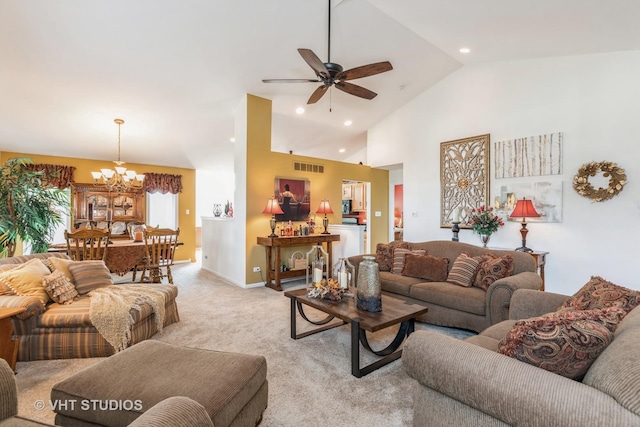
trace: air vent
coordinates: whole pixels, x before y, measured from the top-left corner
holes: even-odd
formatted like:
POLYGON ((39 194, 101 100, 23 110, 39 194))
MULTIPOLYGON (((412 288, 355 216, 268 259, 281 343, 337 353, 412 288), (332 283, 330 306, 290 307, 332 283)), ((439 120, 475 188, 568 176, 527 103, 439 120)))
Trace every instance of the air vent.
POLYGON ((315 164, 298 162, 294 162, 294 170, 297 171, 307 172, 320 173, 324 173, 324 165, 315 164))

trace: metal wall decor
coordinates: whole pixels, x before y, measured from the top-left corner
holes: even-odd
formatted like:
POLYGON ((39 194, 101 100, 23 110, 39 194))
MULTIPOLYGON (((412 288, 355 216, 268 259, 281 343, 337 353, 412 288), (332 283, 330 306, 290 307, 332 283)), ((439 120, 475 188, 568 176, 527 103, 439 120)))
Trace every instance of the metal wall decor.
POLYGON ((490 134, 486 134, 463 139, 440 143, 441 193, 441 202, 440 225, 442 229, 451 227, 455 210, 460 209, 460 228, 472 228, 467 223, 471 209, 489 205, 490 134))
POLYGON ((573 179, 573 187, 579 195, 588 198, 593 202, 599 202, 608 200, 619 194, 627 182, 627 177, 624 169, 617 167, 616 163, 604 161, 605 162, 592 162, 582 165, 573 179), (601 188, 596 189, 589 181, 589 177, 595 176, 600 173, 604 174, 602 176, 609 179, 608 188, 601 188))

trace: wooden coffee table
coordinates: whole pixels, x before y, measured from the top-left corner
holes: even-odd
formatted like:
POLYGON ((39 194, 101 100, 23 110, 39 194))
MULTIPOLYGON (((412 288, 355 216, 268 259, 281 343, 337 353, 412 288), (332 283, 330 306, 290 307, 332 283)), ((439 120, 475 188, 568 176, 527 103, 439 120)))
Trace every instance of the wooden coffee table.
POLYGON ((0 308, 0 357, 6 360, 11 368, 15 373, 15 368, 18 348, 17 343, 13 338, 13 327, 11 323, 11 317, 26 311, 26 308, 0 308))
POLYGON ((373 313, 357 309, 354 298, 348 297, 340 301, 331 301, 308 297, 305 289, 284 292, 285 296, 291 299, 291 339, 299 339, 326 330, 347 324, 351 324, 351 365, 352 375, 359 378, 372 372, 399 358, 402 354, 401 343, 414 331, 415 323, 415 318, 427 312, 429 309, 416 300, 398 295, 382 294, 382 312, 373 313), (373 350, 369 344, 365 332, 375 332, 394 325, 400 325, 397 335, 387 347, 378 351, 373 350), (360 344, 369 351, 382 358, 364 367, 360 367, 360 344), (298 334, 296 324, 296 309, 306 321, 321 327, 298 334), (304 312, 304 306, 312 307, 327 314, 327 317, 319 321, 310 320, 304 312), (334 318, 341 319, 342 323, 327 324, 334 318))

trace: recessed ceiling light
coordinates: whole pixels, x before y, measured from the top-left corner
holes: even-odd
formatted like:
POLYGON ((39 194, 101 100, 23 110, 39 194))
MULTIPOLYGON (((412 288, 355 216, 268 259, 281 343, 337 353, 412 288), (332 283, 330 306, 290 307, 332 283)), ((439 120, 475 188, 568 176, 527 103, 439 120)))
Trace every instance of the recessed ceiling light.
POLYGON ((344 122, 344 126, 350 126, 352 125, 352 121, 351 120, 347 120, 344 122))
POLYGON ((470 53, 470 49, 466 47, 462 47, 464 48, 460 48, 459 51, 461 53, 466 54, 470 53))
POLYGON ((345 148, 341 148, 340 150, 339 148, 339 153, 343 153, 347 150, 345 148))
POLYGON ((230 140, 230 142, 234 143, 235 141, 235 137, 231 137, 230 140))
POLYGON ((299 107, 297 108, 296 109, 296 113, 299 115, 304 114, 305 110, 303 107, 299 107))

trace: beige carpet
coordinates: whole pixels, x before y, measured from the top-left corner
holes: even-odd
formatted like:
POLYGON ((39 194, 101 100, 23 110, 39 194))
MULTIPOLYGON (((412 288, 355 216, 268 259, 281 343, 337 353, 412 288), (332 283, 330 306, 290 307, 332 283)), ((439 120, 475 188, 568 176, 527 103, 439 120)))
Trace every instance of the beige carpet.
MULTIPOLYGON (((162 334, 157 334, 154 339, 185 346, 262 355, 268 360, 269 402, 261 425, 265 427, 279 426, 411 426, 414 381, 403 372, 400 359, 360 379, 353 377, 350 372, 349 326, 344 326, 296 340, 290 338, 289 315, 290 302, 283 294, 264 287, 246 290, 227 283, 200 269, 199 263, 177 265, 174 270, 174 280, 179 289, 178 304, 181 321, 166 328, 162 334)), ((49 408, 51 385, 102 359, 96 358, 27 362, 18 362, 16 378, 19 392, 19 415, 53 424, 54 414, 49 408), (39 409, 40 401, 45 402, 45 409, 39 409)), ((371 341, 374 348, 383 348, 397 331, 395 327, 391 331, 376 333, 371 341)), ((444 333, 463 338, 472 333, 417 324, 416 329, 434 328, 444 333)), ((362 362, 367 363, 376 360, 374 356, 362 352, 362 362)), ((302 286, 294 283, 282 286, 287 290, 302 286)), ((299 327, 306 323, 300 319, 299 327)))

